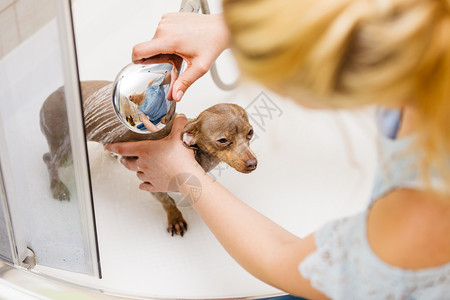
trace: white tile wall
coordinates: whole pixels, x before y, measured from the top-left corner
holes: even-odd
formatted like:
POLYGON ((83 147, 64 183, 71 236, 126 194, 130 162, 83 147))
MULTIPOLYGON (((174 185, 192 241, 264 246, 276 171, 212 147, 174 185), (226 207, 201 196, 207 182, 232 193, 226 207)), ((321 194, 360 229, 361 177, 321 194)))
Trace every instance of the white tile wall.
POLYGON ((14 0, 0 0, 0 12, 2 11, 14 2, 14 0))
POLYGON ((24 40, 30 36, 43 26, 48 23, 51 19, 55 17, 55 7, 54 0, 18 0, 15 4, 16 13, 17 13, 18 26, 21 38, 24 40))
POLYGON ((14 5, 11 5, 6 8, 0 13, 0 39, 1 51, 2 55, 6 54, 16 47, 21 41, 17 26, 17 20, 14 5))
POLYGON ((7 54, 13 49, 40 29, 50 21, 55 18, 55 0, 0 0, 0 59, 7 54))

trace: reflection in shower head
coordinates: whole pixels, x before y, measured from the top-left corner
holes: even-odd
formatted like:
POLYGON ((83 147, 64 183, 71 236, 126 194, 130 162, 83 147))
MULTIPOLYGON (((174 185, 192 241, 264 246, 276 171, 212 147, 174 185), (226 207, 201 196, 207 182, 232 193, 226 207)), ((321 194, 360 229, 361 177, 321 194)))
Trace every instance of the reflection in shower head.
POLYGON ((117 77, 114 85, 113 102, 116 113, 118 117, 126 127, 135 132, 146 133, 157 131, 165 125, 167 121, 165 117, 171 107, 171 102, 167 100, 167 95, 171 78, 172 65, 168 64, 142 65, 130 64, 123 69, 117 77))

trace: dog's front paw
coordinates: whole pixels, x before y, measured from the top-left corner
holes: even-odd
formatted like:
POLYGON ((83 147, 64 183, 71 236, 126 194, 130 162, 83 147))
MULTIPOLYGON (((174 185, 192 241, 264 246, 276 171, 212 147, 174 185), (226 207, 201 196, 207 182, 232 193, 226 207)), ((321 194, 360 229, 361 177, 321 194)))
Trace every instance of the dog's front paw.
POLYGON ((175 235, 173 234, 184 236, 188 226, 182 215, 181 214, 178 216, 169 218, 168 220, 168 224, 167 231, 173 236, 175 235))
POLYGON ((69 190, 64 183, 60 181, 56 181, 54 185, 53 186, 53 198, 59 200, 63 201, 65 200, 69 201, 70 199, 70 192, 69 190))

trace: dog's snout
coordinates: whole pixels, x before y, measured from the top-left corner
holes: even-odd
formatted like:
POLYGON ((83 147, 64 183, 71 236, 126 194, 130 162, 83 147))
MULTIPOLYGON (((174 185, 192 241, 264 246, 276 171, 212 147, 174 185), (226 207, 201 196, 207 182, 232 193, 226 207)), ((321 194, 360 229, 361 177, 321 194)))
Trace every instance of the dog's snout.
POLYGON ((252 170, 256 169, 257 165, 257 159, 254 158, 252 159, 247 160, 245 164, 246 164, 247 169, 252 170))

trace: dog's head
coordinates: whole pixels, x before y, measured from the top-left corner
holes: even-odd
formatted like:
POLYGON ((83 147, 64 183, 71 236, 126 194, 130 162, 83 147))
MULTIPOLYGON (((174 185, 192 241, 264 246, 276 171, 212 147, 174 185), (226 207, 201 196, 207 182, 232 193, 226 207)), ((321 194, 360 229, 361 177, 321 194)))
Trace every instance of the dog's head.
POLYGON ((248 120, 247 114, 243 108, 235 104, 217 104, 203 111, 196 119, 189 121, 185 128, 181 134, 183 142, 187 147, 201 151, 213 156, 219 160, 225 162, 238 171, 244 173, 249 173, 256 169, 257 165, 257 160, 249 145, 253 135, 253 129, 248 120))

